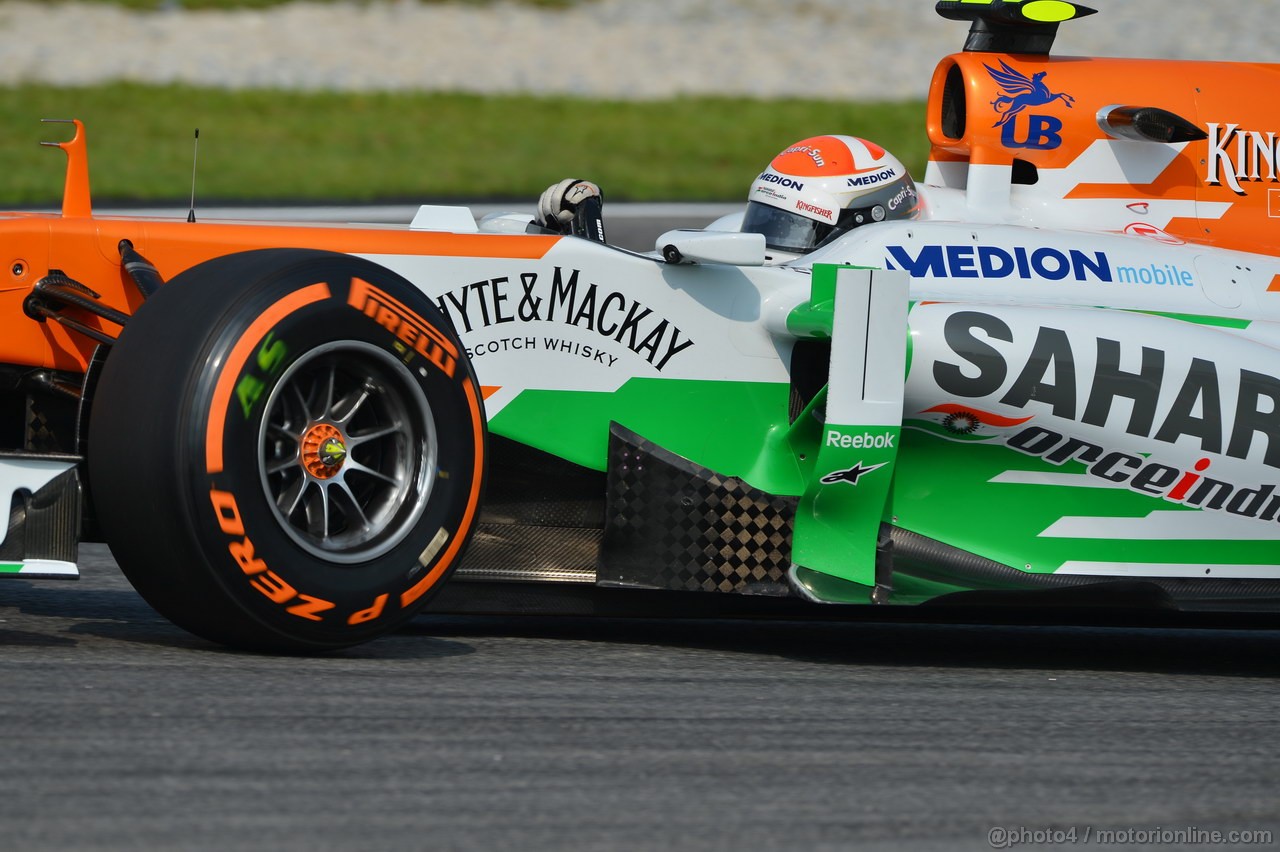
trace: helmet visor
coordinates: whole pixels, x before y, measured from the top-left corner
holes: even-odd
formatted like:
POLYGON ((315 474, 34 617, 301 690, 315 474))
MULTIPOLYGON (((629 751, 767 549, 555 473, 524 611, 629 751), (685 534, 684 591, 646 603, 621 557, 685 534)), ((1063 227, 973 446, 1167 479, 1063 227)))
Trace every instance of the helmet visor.
POLYGON ((821 222, 759 202, 749 201, 741 227, 741 232, 760 233, 766 237, 766 245, 773 250, 800 253, 805 253, 821 242, 833 230, 834 225, 821 222))

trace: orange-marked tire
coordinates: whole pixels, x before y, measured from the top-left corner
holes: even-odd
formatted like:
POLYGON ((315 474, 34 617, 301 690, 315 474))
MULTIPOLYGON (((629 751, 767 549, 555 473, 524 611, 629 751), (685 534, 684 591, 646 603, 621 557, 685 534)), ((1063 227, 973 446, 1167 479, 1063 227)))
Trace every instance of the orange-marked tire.
POLYGON ((480 392, 453 329, 432 303, 405 279, 369 261, 328 252, 283 249, 248 252, 211 260, 176 277, 139 308, 108 357, 93 400, 87 449, 92 498, 107 541, 126 576, 149 603, 170 620, 200 636, 237 647, 290 651, 324 650, 358 644, 405 624, 456 566, 477 518, 485 464, 485 425, 480 392))

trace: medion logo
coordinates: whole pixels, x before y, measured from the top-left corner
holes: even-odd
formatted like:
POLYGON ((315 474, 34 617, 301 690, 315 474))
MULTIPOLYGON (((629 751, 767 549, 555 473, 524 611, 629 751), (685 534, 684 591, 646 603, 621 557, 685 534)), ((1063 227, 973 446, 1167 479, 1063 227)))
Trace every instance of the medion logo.
POLYGON ((870 186, 881 182, 895 178, 897 175, 893 168, 889 167, 878 172, 848 179, 846 184, 850 187, 870 186))
POLYGON ((886 269, 907 271, 913 278, 973 278, 994 279, 1016 277, 1024 279, 1070 280, 1074 281, 1195 287, 1195 276, 1188 270, 1165 264, 1151 264, 1144 266, 1113 266, 1106 252, 1086 252, 1074 249, 1065 252, 1050 247, 1006 249, 994 246, 955 245, 947 246, 922 246, 914 257, 905 246, 887 246, 886 269))
POLYGON ((802 191, 804 187, 804 183, 770 172, 765 172, 760 175, 758 179, 768 183, 776 184, 784 187, 802 191))
POLYGON ((956 245, 950 246, 926 245, 913 257, 904 246, 888 246, 887 268, 906 270, 913 278, 1004 278, 1014 276, 1021 278, 1037 277, 1053 280, 1072 279, 1076 281, 1113 281, 1112 268, 1105 253, 1073 250, 1066 252, 1046 247, 1030 250, 1020 247, 1009 250, 993 246, 956 245))
POLYGON ((1280 182, 1277 172, 1277 132, 1271 131, 1243 130, 1236 124, 1207 123, 1208 149, 1205 183, 1212 186, 1226 185, 1237 195, 1247 195, 1240 182, 1280 182))

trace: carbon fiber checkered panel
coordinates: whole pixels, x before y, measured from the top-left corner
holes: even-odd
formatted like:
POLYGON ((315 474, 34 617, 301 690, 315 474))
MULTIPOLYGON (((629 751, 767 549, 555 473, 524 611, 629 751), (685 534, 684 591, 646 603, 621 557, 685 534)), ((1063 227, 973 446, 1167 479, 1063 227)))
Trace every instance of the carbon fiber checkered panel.
POLYGON ((606 523, 597 583, 679 590, 776 595, 791 595, 787 579, 797 498, 772 495, 677 456, 615 423, 611 425, 606 501, 606 523))

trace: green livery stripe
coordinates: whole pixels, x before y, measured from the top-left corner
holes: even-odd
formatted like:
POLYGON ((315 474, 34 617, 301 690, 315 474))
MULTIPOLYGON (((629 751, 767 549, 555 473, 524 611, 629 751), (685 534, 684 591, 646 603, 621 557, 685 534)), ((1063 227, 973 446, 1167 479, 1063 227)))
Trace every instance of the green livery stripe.
POLYGON ((957 443, 914 429, 903 430, 895 481, 893 511, 896 525, 1019 569, 1037 573, 1053 573, 1067 561, 1273 565, 1276 560, 1276 540, 1178 540, 1127 538, 1056 537, 1042 534, 1062 518, 1117 518, 1141 520, 1154 511, 1197 512, 1201 510, 1122 488, 1086 487, 1090 481, 1082 477, 1079 486, 992 481, 1011 471, 1054 474, 1084 474, 1085 466, 1075 461, 1059 466, 1014 452, 998 443, 957 443))
POLYGON ((78 569, 75 563, 53 560, 32 559, 24 562, 0 562, 0 576, 17 576, 25 578, 44 579, 76 579, 79 575, 78 569))
POLYGON ((726 475, 741 477, 755 487, 777 494, 798 495, 804 490, 805 478, 790 445, 788 416, 789 384, 633 378, 615 392, 529 390, 522 393, 489 420, 490 431, 596 470, 605 470, 610 420, 616 422, 675 453, 726 475))
POLYGON ((910 323, 909 319, 911 310, 912 312, 918 303, 914 301, 909 301, 908 306, 908 331, 906 339, 906 352, 904 378, 904 382, 910 374, 914 353, 914 335, 910 333, 910 323))
POLYGON ((844 268, 880 270, 882 267, 828 264, 817 264, 812 268, 810 299, 792 310, 786 321, 787 329, 797 337, 829 340, 832 335, 837 270, 844 268))
POLYGON ((1126 554, 1118 561, 1166 564, 1186 564, 1273 565, 1276 561, 1276 545, 1274 541, 1190 541, 1090 539, 1069 539, 1054 548, 1045 548, 1045 553, 1057 552, 1056 561, 1058 565, 1071 561, 1104 563, 1117 561, 1117 553, 1126 554))
POLYGON ((1145 314, 1178 320, 1201 325, 1238 329, 1246 329, 1251 325, 1251 321, 1242 319, 1167 312, 1134 310, 1130 312, 1145 314))

